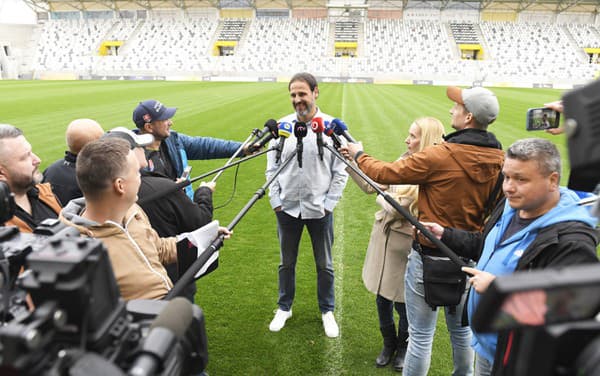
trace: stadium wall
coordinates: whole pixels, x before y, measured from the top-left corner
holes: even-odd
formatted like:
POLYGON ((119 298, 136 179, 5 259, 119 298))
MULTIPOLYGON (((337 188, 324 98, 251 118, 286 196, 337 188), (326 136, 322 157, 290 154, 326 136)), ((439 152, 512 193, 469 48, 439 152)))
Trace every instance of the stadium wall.
MULTIPOLYGON (((511 81, 485 81, 451 80, 405 79, 362 77, 317 76, 318 82, 347 83, 368 83, 375 84, 439 86, 462 86, 469 87, 473 86, 496 87, 533 88, 551 88, 565 90, 581 87, 585 83, 559 83, 511 81)), ((34 78, 42 80, 114 80, 137 81, 141 80, 150 81, 187 81, 192 82, 196 81, 213 82, 276 82, 287 83, 293 75, 271 76, 247 75, 234 76, 216 75, 183 75, 179 74, 167 75, 78 75, 73 73, 55 72, 45 72, 34 78)))

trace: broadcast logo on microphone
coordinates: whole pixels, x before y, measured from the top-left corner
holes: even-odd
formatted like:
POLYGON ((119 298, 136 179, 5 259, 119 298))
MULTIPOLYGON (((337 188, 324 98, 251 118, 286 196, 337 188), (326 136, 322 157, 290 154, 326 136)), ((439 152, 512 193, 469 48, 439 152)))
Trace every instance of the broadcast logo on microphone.
POLYGON ((325 127, 323 123, 323 119, 319 117, 316 117, 312 119, 311 123, 311 127, 312 131, 316 134, 317 138, 317 145, 319 158, 322 162, 323 158, 323 140, 322 135, 325 129, 325 127))
POLYGON ((284 138, 288 138, 293 132, 293 127, 291 123, 287 122, 281 122, 278 127, 279 136, 284 138))

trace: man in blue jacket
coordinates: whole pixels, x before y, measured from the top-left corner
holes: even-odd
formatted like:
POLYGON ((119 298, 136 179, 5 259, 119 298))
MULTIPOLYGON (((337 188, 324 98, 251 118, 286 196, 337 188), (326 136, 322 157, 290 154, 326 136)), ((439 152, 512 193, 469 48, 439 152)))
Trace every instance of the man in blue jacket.
MULTIPOLYGON (((140 102, 133 112, 133 120, 140 133, 148 133, 154 136, 155 142, 145 148, 148 165, 147 170, 176 180, 181 177, 188 164, 188 160, 199 160, 225 158, 233 156, 240 146, 240 142, 230 141, 206 137, 193 137, 170 130, 173 124, 172 119, 178 108, 165 107, 160 101, 152 99, 140 102)), ((191 186, 186 186, 186 193, 193 200, 193 192, 191 186)), ((245 148, 244 154, 248 154, 245 148)))
MULTIPOLYGON (((477 268, 462 268, 472 276, 469 280, 472 286, 466 307, 469 319, 473 316, 482 294, 497 275, 509 274, 519 270, 540 269, 597 262, 596 249, 598 242, 594 229, 598 220, 591 216, 586 208, 578 205, 579 198, 573 191, 559 186, 561 167, 561 158, 556 146, 547 140, 531 138, 517 141, 508 148, 503 168, 505 200, 496 207, 482 233, 476 233, 444 227, 430 223, 424 224, 447 245, 460 254, 478 261, 477 268)), ((514 374, 514 354, 518 353, 520 345, 520 331, 499 333, 473 333, 472 345, 476 353, 475 375, 487 375, 514 374)))

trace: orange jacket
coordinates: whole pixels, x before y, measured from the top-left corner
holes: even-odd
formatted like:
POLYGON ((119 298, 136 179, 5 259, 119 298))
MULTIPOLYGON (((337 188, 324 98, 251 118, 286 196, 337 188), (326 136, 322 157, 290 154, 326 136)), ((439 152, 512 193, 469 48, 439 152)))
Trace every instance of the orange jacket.
MULTIPOLYGON (((51 188, 50 183, 42 183, 35 185, 39 192, 38 199, 40 201, 52 209, 58 216, 61 210, 61 206, 54 194, 51 188)), ((32 233, 34 229, 30 228, 28 224, 24 221, 16 216, 14 216, 4 224, 7 226, 17 226, 21 232, 28 233, 32 233)))
MULTIPOLYGON (((420 221, 435 222, 445 227, 451 227, 471 231, 480 231, 483 226, 483 211, 489 195, 493 190, 501 170, 504 158, 502 150, 489 147, 452 143, 445 143, 429 147, 404 159, 393 162, 382 162, 366 154, 360 155, 357 160, 359 167, 376 182, 384 184, 419 184, 418 208, 420 221)), ((423 237, 418 240, 425 245, 434 246, 423 237)))

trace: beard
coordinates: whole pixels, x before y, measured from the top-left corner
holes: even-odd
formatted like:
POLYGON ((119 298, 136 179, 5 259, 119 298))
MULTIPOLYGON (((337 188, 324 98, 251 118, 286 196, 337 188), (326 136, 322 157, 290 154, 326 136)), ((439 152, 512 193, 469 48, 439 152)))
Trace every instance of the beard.
POLYGON ((304 108, 302 109, 295 107, 296 113, 298 117, 305 117, 309 115, 312 112, 313 106, 307 103, 300 103, 302 104, 304 108))
POLYGON ((24 193, 28 191, 32 188, 37 184, 41 183, 43 179, 42 173, 37 169, 30 175, 22 175, 14 177, 11 181, 11 188, 14 193, 24 193))

